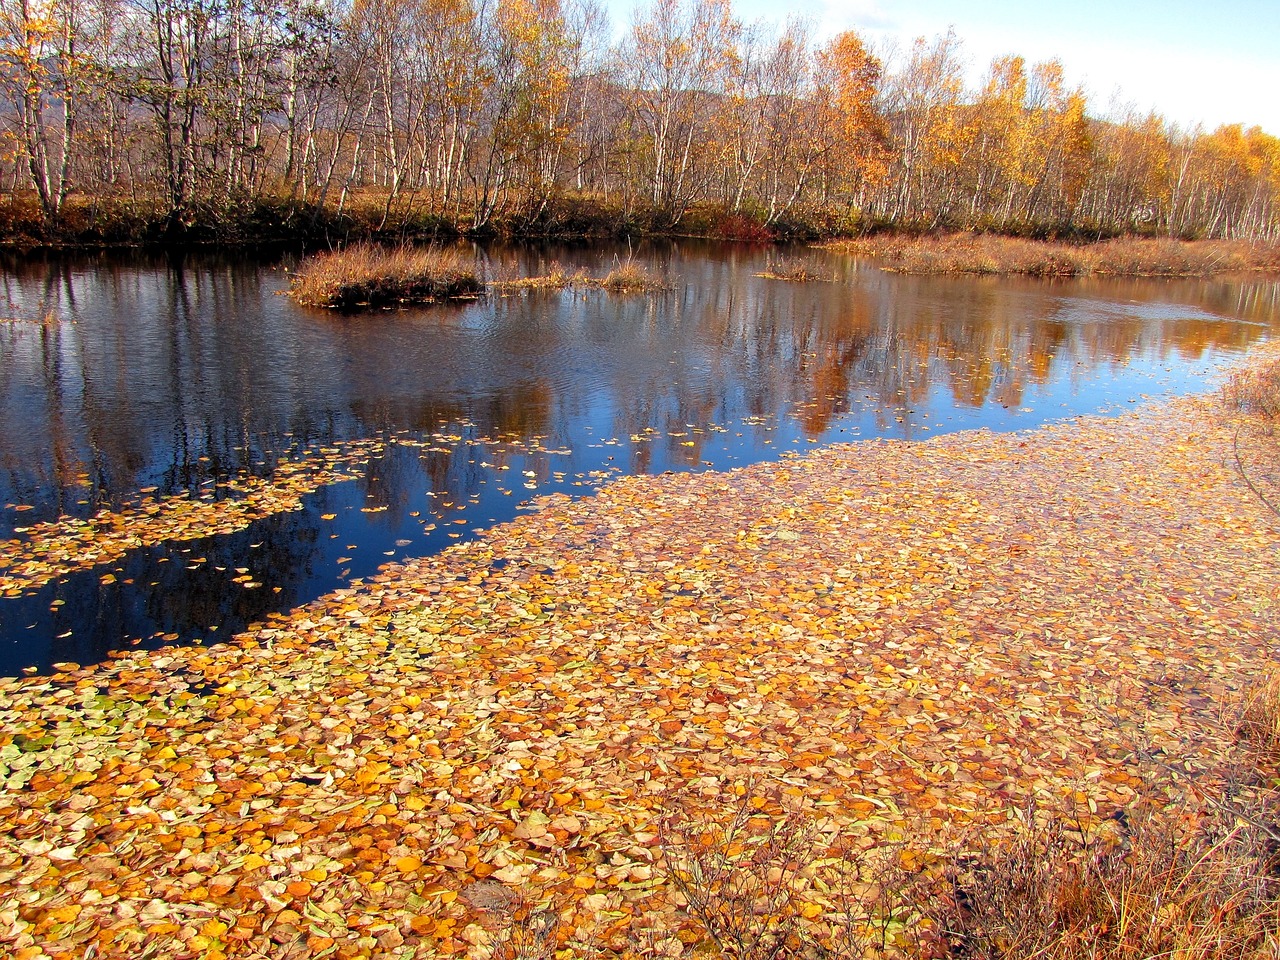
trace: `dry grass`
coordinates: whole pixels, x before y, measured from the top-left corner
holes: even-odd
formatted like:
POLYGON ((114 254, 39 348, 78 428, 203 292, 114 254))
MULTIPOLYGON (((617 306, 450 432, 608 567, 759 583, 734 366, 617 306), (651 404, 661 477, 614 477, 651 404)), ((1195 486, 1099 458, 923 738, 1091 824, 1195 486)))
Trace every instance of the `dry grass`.
POLYGON ((1231 376, 1224 388, 1225 399, 1229 405, 1243 412, 1259 418, 1272 427, 1280 420, 1280 355, 1237 371, 1231 376))
POLYGON ((632 261, 619 264, 603 278, 592 283, 612 293, 629 293, 654 292, 668 289, 670 285, 665 279, 652 274, 644 267, 632 261))
POLYGON ((589 285, 592 280, 582 268, 570 274, 558 261, 552 263, 546 275, 522 277, 492 281, 489 287, 499 290, 518 290, 522 289, 545 290, 560 290, 589 285))
POLYGON ((1255 684, 1244 699, 1237 729, 1243 742, 1256 754, 1258 765, 1273 772, 1280 772, 1280 671, 1273 671, 1268 678, 1255 684))
POLYGON ((1136 803, 1105 818, 1083 803, 1052 810, 1032 802, 1017 812, 1013 828, 949 842, 922 834, 895 848, 841 854, 839 840, 823 832, 821 823, 786 808, 777 794, 759 795, 749 787, 727 826, 717 827, 673 798, 661 835, 665 873, 707 938, 695 952, 737 960, 880 957, 981 960, 1280 960, 1280 673, 1273 674, 1245 696, 1236 727, 1243 749, 1211 778, 1190 779, 1155 755, 1148 756, 1147 789, 1136 803))
POLYGON ((915 274, 980 274, 984 275, 1197 277, 1251 271, 1280 271, 1280 250, 1275 246, 1236 241, 1183 241, 1167 239, 1125 238, 1085 245, 1045 242, 985 234, 960 233, 941 236, 917 237, 887 236, 832 243, 831 248, 878 258, 885 270, 915 274))
POLYGON ((657 292, 671 288, 668 281, 651 273, 644 267, 628 259, 625 263, 619 263, 605 277, 592 277, 582 268, 571 274, 557 262, 552 264, 548 273, 544 275, 495 280, 488 285, 497 290, 560 290, 572 288, 600 288, 616 294, 629 294, 657 292))
POLYGON ((775 260, 770 258, 765 270, 754 275, 761 278, 791 282, 830 282, 830 277, 812 270, 809 265, 799 258, 782 258, 775 260))
POLYGON ((357 243, 338 251, 316 255, 303 262, 293 277, 290 297, 305 305, 347 310, 394 304, 420 304, 475 296, 483 289, 474 269, 458 252, 433 248, 400 247, 389 249, 366 243, 357 243))
POLYGON ((1223 397, 1228 406, 1250 418, 1236 428, 1233 444, 1234 464, 1238 473, 1253 495, 1275 514, 1280 515, 1280 449, 1277 445, 1277 430, 1280 426, 1280 357, 1273 353, 1267 358, 1234 372, 1223 387, 1223 397))
POLYGON ((1204 960, 1273 960, 1280 927, 1280 891, 1276 875, 1275 811, 1263 795, 1242 793, 1203 806, 1190 802, 1127 812, 1110 840, 1087 844, 1072 817, 1042 817, 1032 808, 1021 831, 1011 842, 985 847, 950 860, 943 894, 935 899, 930 918, 949 957, 1011 960, 1113 960, 1164 957, 1204 960))

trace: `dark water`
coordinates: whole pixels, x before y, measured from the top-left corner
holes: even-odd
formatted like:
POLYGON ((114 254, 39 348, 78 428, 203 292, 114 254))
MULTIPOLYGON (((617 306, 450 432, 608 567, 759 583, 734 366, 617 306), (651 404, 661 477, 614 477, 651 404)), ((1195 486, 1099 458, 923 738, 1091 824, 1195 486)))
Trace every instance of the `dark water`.
MULTIPOLYGON (((881 436, 917 439, 968 428, 1019 429, 1083 413, 1124 411, 1143 398, 1204 389, 1214 366, 1272 334, 1280 317, 1280 288, 1275 281, 1077 281, 900 277, 821 251, 799 253, 833 281, 793 284, 754 277, 772 255, 764 248, 689 244, 638 249, 635 259, 671 279, 671 291, 637 298, 598 291, 523 292, 466 305, 345 316, 298 308, 284 297, 289 261, 111 256, 8 261, 0 274, 0 538, 36 523, 190 493, 218 498, 221 482, 273 474, 278 465, 347 441, 383 439, 384 452, 358 464, 354 476, 304 496, 301 509, 282 510, 237 533, 138 548, 119 559, 0 600, 0 675, 61 661, 92 662, 119 648, 222 639, 247 625, 375 572, 388 561, 435 552, 515 513, 532 498, 554 492, 582 495, 616 473, 733 468, 831 442, 881 436), (262 587, 243 589, 240 570, 262 587)), ((598 248, 480 252, 489 276, 544 272, 551 260, 603 275, 630 251, 598 248)))

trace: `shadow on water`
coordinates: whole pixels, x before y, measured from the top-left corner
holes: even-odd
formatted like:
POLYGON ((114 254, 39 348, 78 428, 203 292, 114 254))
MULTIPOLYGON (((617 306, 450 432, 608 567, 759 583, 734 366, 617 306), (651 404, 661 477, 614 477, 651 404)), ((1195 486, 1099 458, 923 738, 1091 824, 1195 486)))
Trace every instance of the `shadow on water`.
POLYGON ((771 251, 750 246, 670 244, 634 251, 581 247, 477 251, 490 277, 547 273, 553 263, 601 275, 627 255, 673 280, 670 292, 635 298, 582 289, 494 294, 475 304, 344 316, 298 308, 284 297, 289 262, 201 256, 182 260, 108 256, 0 260, 0 537, 22 539, 29 526, 278 475, 279 465, 349 441, 381 441, 344 482, 328 484, 238 533, 135 548, 123 558, 0 598, 0 672, 100 659, 112 650, 171 642, 209 642, 375 572, 382 563, 433 553, 514 515, 529 498, 556 491, 578 496, 617 474, 731 468, 836 441, 876 437, 919 439, 962 428, 1020 429, 1083 413, 1116 411, 1144 398, 1203 389, 1212 366, 1270 335, 1280 310, 1280 286, 1273 281, 1052 280, 896 277, 818 250, 801 253, 831 282, 792 284, 758 278, 771 251))

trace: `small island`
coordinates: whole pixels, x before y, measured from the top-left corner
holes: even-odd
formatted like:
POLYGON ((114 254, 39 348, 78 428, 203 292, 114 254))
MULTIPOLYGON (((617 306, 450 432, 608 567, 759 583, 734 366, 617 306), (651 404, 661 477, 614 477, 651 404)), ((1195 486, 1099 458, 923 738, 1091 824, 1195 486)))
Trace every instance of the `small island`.
POLYGON ((386 248, 362 241, 338 251, 319 254, 305 260, 293 276, 289 295, 300 304, 348 311, 395 305, 418 304, 472 298, 480 294, 484 289, 474 270, 457 252, 432 247, 416 248, 405 246, 386 248))

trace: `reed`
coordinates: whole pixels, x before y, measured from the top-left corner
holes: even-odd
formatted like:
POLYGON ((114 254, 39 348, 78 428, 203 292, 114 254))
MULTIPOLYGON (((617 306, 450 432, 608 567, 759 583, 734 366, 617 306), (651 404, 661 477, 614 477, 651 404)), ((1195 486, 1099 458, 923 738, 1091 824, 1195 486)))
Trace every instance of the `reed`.
POLYGON ((302 305, 348 310, 398 304, 421 304, 473 297, 482 292, 483 287, 472 266, 456 251, 435 248, 383 247, 368 243, 357 243, 338 251, 320 254, 303 261, 293 278, 289 296, 302 305))

